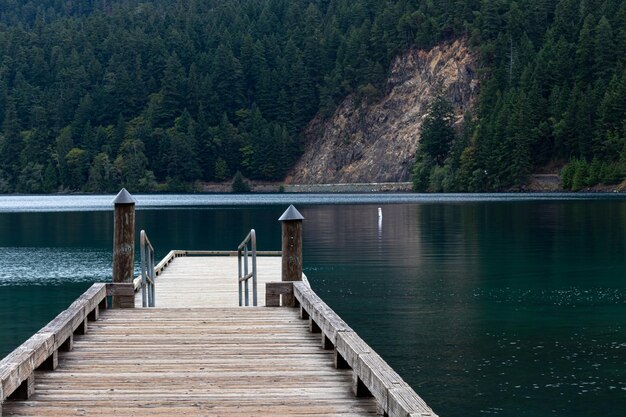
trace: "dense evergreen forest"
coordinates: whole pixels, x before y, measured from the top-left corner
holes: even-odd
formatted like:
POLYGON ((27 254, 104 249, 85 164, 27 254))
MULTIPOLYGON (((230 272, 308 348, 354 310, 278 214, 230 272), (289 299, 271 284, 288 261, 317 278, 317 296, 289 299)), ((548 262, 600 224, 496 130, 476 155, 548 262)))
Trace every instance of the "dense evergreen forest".
POLYGON ((281 180, 300 153, 302 128, 317 114, 328 115, 349 94, 376 96, 382 92, 390 59, 410 47, 428 48, 439 42, 465 36, 480 54, 481 92, 477 108, 461 129, 451 130, 449 107, 445 100, 434 100, 415 168, 416 189, 473 191, 498 190, 521 184, 533 170, 565 164, 564 186, 576 189, 593 183, 621 181, 626 171, 626 3, 622 0, 450 0, 446 1, 306 0, 0 0, 0 192, 113 191, 124 185, 132 191, 192 190, 196 181, 223 181, 240 171, 250 179, 281 180))
POLYGON ((467 115, 464 126, 457 133, 451 128, 453 114, 449 103, 440 97, 434 100, 422 129, 422 140, 413 174, 414 189, 422 191, 486 191, 516 188, 525 183, 532 172, 553 171, 565 165, 562 171, 562 186, 566 189, 578 190, 588 186, 621 182, 626 176, 626 3, 622 0, 501 1, 483 0, 471 23, 465 22, 472 43, 480 52, 483 76, 478 106, 475 116, 467 115))

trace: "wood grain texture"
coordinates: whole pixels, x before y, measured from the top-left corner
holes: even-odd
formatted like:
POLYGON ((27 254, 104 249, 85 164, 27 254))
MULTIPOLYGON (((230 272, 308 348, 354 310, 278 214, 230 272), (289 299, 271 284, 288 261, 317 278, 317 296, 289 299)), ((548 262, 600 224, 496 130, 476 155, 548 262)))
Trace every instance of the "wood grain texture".
MULTIPOLYGON (((284 297, 285 302, 293 301, 293 286, 292 282, 267 282, 266 285, 266 297, 265 306, 270 307, 278 307, 282 304, 280 302, 281 296, 289 295, 291 297, 284 297)), ((295 307, 292 305, 282 305, 289 307, 295 307)))
POLYGON ((189 256, 181 251, 172 251, 161 263, 156 285, 157 308, 147 308, 106 310, 106 295, 125 296, 133 304, 134 284, 95 284, 44 328, 4 359, 0 361, 0 416, 218 416, 260 415, 265 416, 356 416, 384 414, 390 416, 436 416, 423 400, 304 282, 281 282, 281 257, 258 257, 258 298, 261 303, 267 298, 270 306, 278 304, 277 299, 293 296, 300 308, 282 308, 238 307, 237 258, 233 256, 189 256), (23 401, 1 401, 12 393, 23 401), (366 399, 353 395, 372 395, 366 399))
POLYGON ((59 366, 55 372, 36 372, 34 394, 26 401, 9 401, 4 404, 4 416, 232 416, 254 415, 269 416, 376 416, 377 407, 374 399, 356 399, 351 392, 351 370, 337 371, 333 365, 333 353, 320 348, 318 337, 309 333, 307 323, 300 320, 296 309, 237 308, 158 308, 103 311, 98 322, 91 323, 87 334, 74 337, 74 351, 59 354, 59 366))
MULTIPOLYGON (((114 232, 113 255, 113 277, 112 279, 114 283, 132 283, 134 278, 134 251, 135 229, 135 203, 129 204, 115 204, 114 213, 114 232)), ((114 309, 121 307, 120 303, 126 303, 120 297, 114 296, 112 301, 114 309)))
POLYGON ((300 317, 308 317, 310 330, 314 332, 322 332, 322 347, 327 348, 334 346, 334 365, 339 369, 347 367, 352 368, 352 390, 355 395, 372 395, 384 413, 391 417, 423 416, 436 417, 436 415, 410 386, 373 350, 327 305, 319 297, 309 286, 302 282, 294 282, 293 287, 295 297, 301 306, 300 317))
MULTIPOLYGON (((281 277, 282 281, 302 281, 302 275, 303 256, 302 247, 302 220, 289 220, 287 221, 282 221, 281 227, 282 231, 282 268, 281 277)), ((293 306, 295 301, 293 295, 289 294, 284 294, 282 298, 286 306, 293 306)))
MULTIPOLYGON (((236 256, 182 256, 171 259, 169 264, 155 279, 155 303, 157 308, 206 307, 233 307, 238 306, 238 269, 236 256)), ((258 300, 259 306, 265 305, 265 287, 267 282, 280 281, 281 267, 281 257, 275 256, 257 256, 258 283, 258 300)), ((135 306, 141 306, 141 294, 137 293, 135 300, 135 306)), ((252 299, 252 282, 249 286, 250 301, 252 299)))
POLYGON ((71 350, 73 333, 87 333, 88 317, 92 312, 106 296, 106 284, 93 284, 88 290, 49 323, 0 361, 0 402, 14 394, 15 398, 27 398, 32 392, 34 371, 38 368, 54 369, 57 364, 57 350, 64 348, 71 350))

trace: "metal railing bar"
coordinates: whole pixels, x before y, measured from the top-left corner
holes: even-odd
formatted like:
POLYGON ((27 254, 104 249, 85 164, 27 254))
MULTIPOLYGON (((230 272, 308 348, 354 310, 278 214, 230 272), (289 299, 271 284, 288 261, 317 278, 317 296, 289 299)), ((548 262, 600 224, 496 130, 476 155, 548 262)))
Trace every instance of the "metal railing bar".
MULTIPOLYGON (((246 237, 237 248, 238 266, 239 306, 250 306, 249 287, 249 280, 252 279, 252 305, 257 307, 257 267, 256 258, 257 254, 256 247, 256 232, 252 228, 246 237), (249 257, 252 260, 251 271, 249 271, 249 257)), ((267 251, 268 254, 277 254, 276 251, 271 252, 267 251)))
POLYGON ((155 268, 154 249, 144 230, 141 230, 140 239, 141 274, 141 281, 142 303, 143 307, 155 307, 155 268))

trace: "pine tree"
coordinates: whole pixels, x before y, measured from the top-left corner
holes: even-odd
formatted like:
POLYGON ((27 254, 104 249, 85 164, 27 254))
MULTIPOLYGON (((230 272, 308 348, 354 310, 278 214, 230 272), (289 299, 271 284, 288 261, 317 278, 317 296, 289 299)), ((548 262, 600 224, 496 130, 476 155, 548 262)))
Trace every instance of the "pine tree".
POLYGON ((441 94, 433 100, 428 109, 428 113, 423 122, 420 135, 420 149, 434 161, 437 165, 442 166, 447 157, 455 137, 455 133, 452 125, 454 116, 451 103, 441 94))
POLYGON ((161 85, 161 94, 163 98, 161 105, 162 107, 162 113, 160 118, 155 125, 162 127, 169 126, 180 113, 185 103, 186 89, 186 81, 185 72, 176 53, 173 53, 168 59, 166 65, 161 85))
POLYGON ((237 171, 233 179, 232 188, 232 192, 237 193, 247 193, 251 191, 250 185, 249 184, 244 178, 240 171, 237 171))
POLYGON ((130 191, 136 190, 140 190, 140 180, 145 177, 147 173, 147 159, 144 153, 144 144, 140 141, 135 139, 129 138, 122 145, 119 153, 114 162, 114 167, 117 172, 115 175, 119 177, 120 185, 126 188, 130 191))
POLYGON ((3 124, 2 137, 0 137, 0 160, 2 163, 2 168, 6 175, 10 186, 13 187, 16 183, 17 177, 20 171, 19 156, 23 147, 23 142, 21 136, 21 129, 14 101, 11 97, 7 102, 7 107, 5 111, 5 116, 3 124))
POLYGON ((608 19, 604 16, 602 16, 599 21, 595 31, 595 58, 594 69, 595 76, 601 79, 607 80, 612 73, 615 60, 615 46, 613 38, 613 31, 608 19))
POLYGON ((99 153, 95 157, 89 171, 89 175, 86 190, 93 192, 113 192, 117 187, 117 173, 107 154, 105 153, 99 153))
POLYGON ((556 6, 555 11, 553 27, 554 31, 564 38, 564 41, 568 43, 573 43, 577 41, 578 27, 581 18, 580 13, 580 0, 560 0, 556 6))
POLYGON ((244 89, 243 72, 240 62, 234 56, 230 47, 223 43, 218 46, 215 57, 214 64, 214 68, 215 90, 220 100, 223 104, 223 110, 232 115, 243 106, 244 100, 243 87, 244 89))
POLYGON ((201 172, 197 157, 198 155, 195 139, 195 123, 191 118, 186 110, 176 119, 174 127, 167 130, 167 135, 169 139, 169 147, 167 161, 167 171, 170 178, 180 181, 193 181, 201 176, 201 172))
POLYGON ((80 190, 85 182, 86 182, 89 166, 88 156, 85 150, 78 148, 73 148, 66 154, 65 159, 67 170, 67 178, 65 185, 72 190, 80 190))
POLYGON ((594 38, 592 29, 595 25, 595 17, 590 13, 585 19, 582 27, 580 31, 578 43, 576 51, 576 67, 577 69, 576 78, 579 82, 588 83, 592 81, 594 66, 594 38))

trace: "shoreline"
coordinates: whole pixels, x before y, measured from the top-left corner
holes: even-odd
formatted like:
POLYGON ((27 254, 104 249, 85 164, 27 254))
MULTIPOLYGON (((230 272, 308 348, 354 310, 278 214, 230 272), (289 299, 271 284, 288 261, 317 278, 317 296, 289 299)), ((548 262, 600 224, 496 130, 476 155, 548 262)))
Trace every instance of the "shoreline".
MULTIPOLYGON (((386 194, 405 193, 412 193, 412 182, 388 182, 324 184, 288 184, 281 182, 264 182, 248 181, 251 189, 250 194, 272 194, 276 193, 295 194, 371 194, 382 193, 386 194)), ((591 187, 586 187, 577 191, 563 190, 560 186, 560 176, 551 174, 532 175, 527 185, 503 190, 478 193, 465 192, 435 193, 419 193, 432 195, 467 194, 510 194, 559 193, 564 194, 599 193, 626 193, 626 180, 619 184, 605 185, 598 185, 591 187)), ((135 191, 129 191, 134 194, 233 194, 231 181, 219 183, 197 183, 187 191, 173 191, 161 190, 149 192, 135 191)), ((60 191, 46 194, 28 194, 20 193, 0 194, 6 196, 28 196, 47 195, 51 196, 92 195, 114 194, 115 192, 60 191)))

